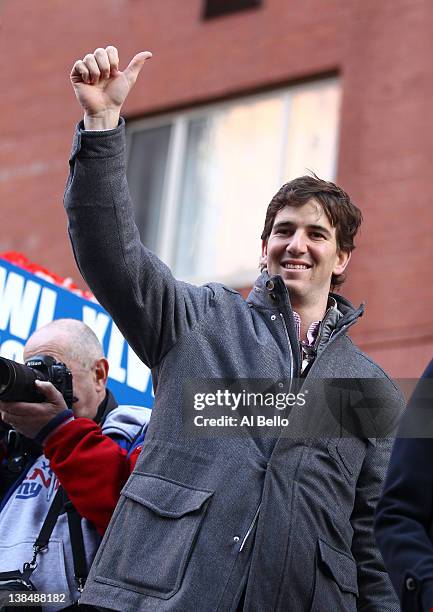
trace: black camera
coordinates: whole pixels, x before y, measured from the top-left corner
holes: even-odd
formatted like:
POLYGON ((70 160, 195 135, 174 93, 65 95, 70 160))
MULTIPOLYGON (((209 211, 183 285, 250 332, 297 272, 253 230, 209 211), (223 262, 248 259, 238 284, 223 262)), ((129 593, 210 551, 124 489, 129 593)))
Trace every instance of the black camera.
POLYGON ((68 407, 72 407, 73 398, 72 375, 70 371, 65 364, 56 361, 53 357, 46 355, 38 355, 28 360, 24 365, 8 359, 0 357, 0 400, 8 402, 16 401, 23 402, 31 402, 40 403, 46 401, 45 396, 38 391, 35 385, 35 380, 48 381, 52 383, 61 393, 68 407))

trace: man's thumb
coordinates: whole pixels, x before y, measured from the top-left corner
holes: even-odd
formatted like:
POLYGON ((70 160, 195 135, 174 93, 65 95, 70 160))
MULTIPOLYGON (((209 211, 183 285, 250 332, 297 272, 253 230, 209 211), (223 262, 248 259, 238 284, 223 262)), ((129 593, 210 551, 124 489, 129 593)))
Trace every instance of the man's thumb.
POLYGON ((53 403, 59 400, 59 396, 62 397, 61 393, 60 393, 52 383, 47 381, 42 381, 37 379, 35 382, 35 386, 37 387, 38 391, 42 393, 45 397, 47 401, 53 403))
POLYGON ((141 52, 135 55, 127 67, 124 71, 124 74, 132 86, 134 84, 146 60, 152 57, 152 53, 147 51, 145 52, 141 52))

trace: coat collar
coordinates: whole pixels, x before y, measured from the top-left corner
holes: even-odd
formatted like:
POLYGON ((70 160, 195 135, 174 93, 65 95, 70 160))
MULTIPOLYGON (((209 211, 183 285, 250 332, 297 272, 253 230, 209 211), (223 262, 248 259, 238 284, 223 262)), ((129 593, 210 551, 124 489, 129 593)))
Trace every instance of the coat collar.
POLYGON ((109 413, 116 408, 118 404, 114 396, 108 388, 106 388, 106 394, 103 400, 99 406, 95 417, 93 420, 98 424, 102 425, 109 413))
MULTIPOLYGON (((290 301, 289 294, 282 278, 278 275, 270 276, 265 269, 257 279, 247 299, 247 303, 254 307, 262 309, 279 309, 288 308, 291 312, 292 308, 290 301)), ((338 313, 332 312, 332 308, 328 310, 324 318, 324 322, 329 320, 330 325, 326 327, 331 327, 337 331, 344 326, 349 326, 356 322, 364 313, 365 306, 363 302, 357 309, 349 300, 338 294, 331 293, 329 294, 335 301, 338 309, 338 313)))

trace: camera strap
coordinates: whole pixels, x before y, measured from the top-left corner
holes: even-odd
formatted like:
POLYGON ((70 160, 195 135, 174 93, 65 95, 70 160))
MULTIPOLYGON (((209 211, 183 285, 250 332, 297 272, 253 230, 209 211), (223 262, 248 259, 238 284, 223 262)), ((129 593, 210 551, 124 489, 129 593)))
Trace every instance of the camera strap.
POLYGON ((62 511, 64 503, 63 489, 59 487, 45 519, 39 534, 33 547, 35 552, 34 561, 36 560, 36 555, 48 547, 49 540, 58 518, 62 511))
POLYGON ((83 534, 81 524, 81 517, 67 496, 63 488, 60 486, 56 494, 45 519, 39 534, 33 546, 34 554, 32 561, 24 564, 23 571, 30 569, 32 573, 37 566, 37 555, 47 548, 52 533, 59 516, 65 510, 67 515, 74 567, 74 572, 78 585, 78 590, 82 592, 88 573, 83 534))
POLYGON ((81 524, 81 517, 69 499, 68 498, 64 506, 67 513, 68 522, 74 565, 74 572, 78 585, 79 592, 82 592, 88 575, 83 534, 81 524))

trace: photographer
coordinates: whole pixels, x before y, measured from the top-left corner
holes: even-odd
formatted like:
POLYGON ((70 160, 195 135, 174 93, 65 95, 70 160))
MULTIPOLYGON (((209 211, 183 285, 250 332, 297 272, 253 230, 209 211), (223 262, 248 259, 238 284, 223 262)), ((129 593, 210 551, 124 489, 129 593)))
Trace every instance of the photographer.
POLYGON ((53 594, 66 593, 57 604, 50 603, 48 610, 75 609, 87 573, 100 541, 100 537, 94 525, 80 517, 88 515, 74 498, 74 491, 87 490, 86 502, 90 508, 99 491, 94 485, 104 468, 102 448, 123 458, 133 442, 142 433, 150 415, 150 409, 133 406, 118 406, 113 396, 106 387, 108 364, 96 335, 82 322, 62 318, 38 330, 29 339, 23 351, 26 362, 36 356, 50 356, 66 365, 72 375, 72 410, 68 408, 65 398, 51 382, 35 381, 36 388, 47 399, 38 403, 20 402, 0 402, 0 412, 3 423, 0 432, 3 458, 1 474, 3 485, 6 480, 9 488, 3 486, 0 508, 0 577, 5 572, 22 571, 23 565, 33 561, 33 547, 50 512, 55 522, 46 547, 36 557, 36 566, 29 579, 38 591, 53 594), (75 472, 68 478, 59 480, 44 452, 44 446, 49 438, 55 439, 57 432, 64 428, 74 429, 80 441, 62 461, 63 470, 70 464, 75 472), (76 529, 77 519, 72 516, 78 516, 78 535, 76 529), (53 505, 60 506, 56 514, 53 505), (58 493, 61 484, 64 490, 58 493), (8 466, 13 474, 8 474, 8 466), (84 550, 79 552, 82 543, 84 550))

